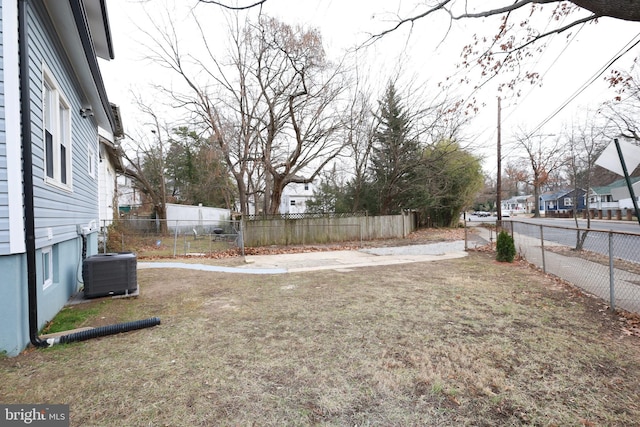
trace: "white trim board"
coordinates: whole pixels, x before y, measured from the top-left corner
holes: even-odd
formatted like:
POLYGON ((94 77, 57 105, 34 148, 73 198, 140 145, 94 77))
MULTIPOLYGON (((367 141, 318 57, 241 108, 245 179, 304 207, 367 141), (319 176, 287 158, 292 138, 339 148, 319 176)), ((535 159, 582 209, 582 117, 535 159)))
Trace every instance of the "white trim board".
POLYGON ((4 99, 7 169, 9 224, 9 246, 11 254, 22 253, 26 251, 25 243, 23 209, 22 180, 20 96, 19 65, 18 20, 18 1, 2 1, 2 22, 4 85, 5 92, 4 99))

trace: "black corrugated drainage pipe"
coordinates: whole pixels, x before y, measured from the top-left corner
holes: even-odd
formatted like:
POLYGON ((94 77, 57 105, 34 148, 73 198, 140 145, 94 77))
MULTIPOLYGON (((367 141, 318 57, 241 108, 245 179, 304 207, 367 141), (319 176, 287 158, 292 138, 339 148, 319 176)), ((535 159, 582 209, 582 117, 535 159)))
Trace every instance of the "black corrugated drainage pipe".
POLYGON ((160 320, 157 316, 152 318, 105 326, 69 334, 54 338, 50 338, 46 340, 49 346, 52 346, 56 344, 62 344, 81 341, 104 336, 155 326, 160 324, 160 320))
POLYGON ((19 0, 18 9, 18 19, 20 91, 22 147, 22 160, 25 232, 25 244, 27 268, 28 302, 29 334, 31 344, 38 348, 48 347, 58 343, 66 343, 78 341, 140 329, 160 324, 160 319, 156 317, 148 319, 125 323, 106 326, 82 332, 74 333, 44 340, 38 337, 36 256, 33 171, 31 129, 30 102, 27 31, 28 20, 26 10, 27 0, 19 0))

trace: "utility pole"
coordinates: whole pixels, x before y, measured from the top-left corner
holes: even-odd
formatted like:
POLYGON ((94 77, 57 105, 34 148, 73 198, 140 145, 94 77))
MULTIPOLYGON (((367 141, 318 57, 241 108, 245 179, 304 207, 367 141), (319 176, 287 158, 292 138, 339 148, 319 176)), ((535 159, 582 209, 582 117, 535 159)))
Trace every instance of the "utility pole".
POLYGON ((497 126, 497 165, 496 200, 497 217, 497 221, 502 221, 501 204, 501 99, 502 98, 498 97, 498 103, 497 126))

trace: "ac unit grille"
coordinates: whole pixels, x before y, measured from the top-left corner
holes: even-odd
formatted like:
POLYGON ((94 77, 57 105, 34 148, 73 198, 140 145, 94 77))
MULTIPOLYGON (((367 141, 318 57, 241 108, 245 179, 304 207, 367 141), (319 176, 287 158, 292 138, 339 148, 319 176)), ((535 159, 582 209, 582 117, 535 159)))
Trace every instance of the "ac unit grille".
POLYGON ((136 255, 130 252, 113 253, 93 255, 87 258, 83 261, 83 266, 82 273, 84 284, 84 294, 86 298, 92 298, 111 295, 118 295, 135 292, 137 288, 137 262, 136 255))

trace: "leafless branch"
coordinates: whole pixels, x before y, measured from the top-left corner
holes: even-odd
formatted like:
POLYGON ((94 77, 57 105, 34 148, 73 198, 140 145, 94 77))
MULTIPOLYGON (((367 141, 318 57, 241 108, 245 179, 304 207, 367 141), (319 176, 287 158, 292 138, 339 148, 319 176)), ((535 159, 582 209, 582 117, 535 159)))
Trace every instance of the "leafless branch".
POLYGON ((213 0, 199 0, 200 3, 213 4, 229 10, 238 11, 250 9, 256 7, 261 7, 268 0, 260 0, 248 5, 242 6, 232 6, 219 1, 213 0))

